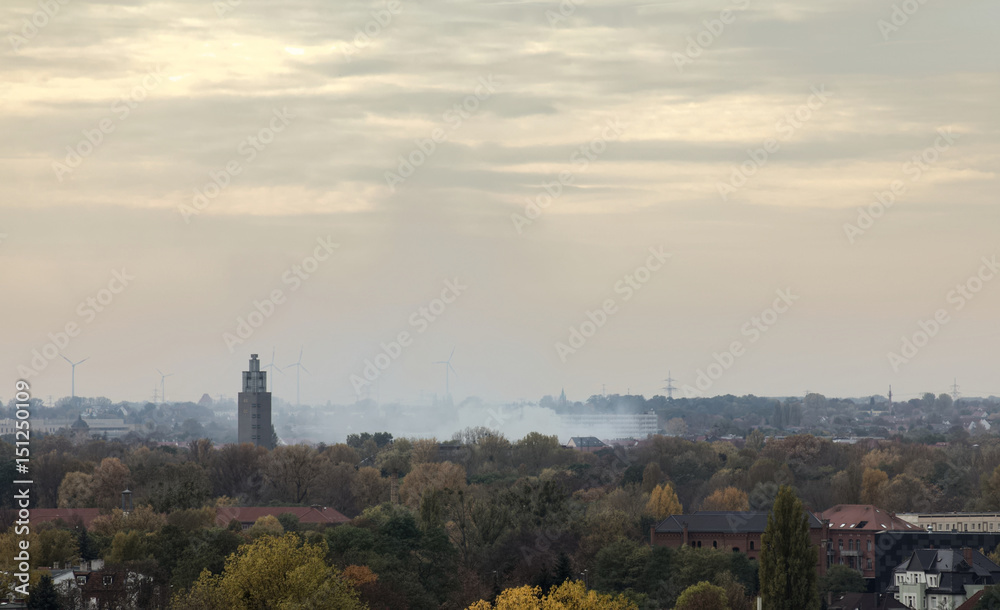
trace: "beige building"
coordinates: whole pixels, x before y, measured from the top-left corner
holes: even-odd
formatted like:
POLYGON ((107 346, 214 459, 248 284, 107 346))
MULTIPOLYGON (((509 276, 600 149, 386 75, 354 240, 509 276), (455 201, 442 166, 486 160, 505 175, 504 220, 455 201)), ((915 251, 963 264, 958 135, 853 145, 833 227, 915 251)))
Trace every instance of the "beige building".
POLYGON ((927 531, 956 532, 973 532, 1000 533, 1000 512, 966 512, 960 513, 955 512, 951 513, 900 513, 896 516, 927 531))

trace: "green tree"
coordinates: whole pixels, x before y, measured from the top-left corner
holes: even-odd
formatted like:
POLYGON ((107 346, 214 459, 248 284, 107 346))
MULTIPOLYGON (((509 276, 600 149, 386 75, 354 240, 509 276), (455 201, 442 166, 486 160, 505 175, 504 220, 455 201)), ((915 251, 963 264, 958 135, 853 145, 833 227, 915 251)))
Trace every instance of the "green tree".
POLYGON ((818 559, 817 549, 811 541, 808 517, 791 487, 781 486, 762 537, 759 568, 761 593, 764 610, 819 610, 820 604, 817 583, 816 567, 818 559))
POLYGON ((60 610, 60 605, 58 595, 51 576, 47 574, 43 574, 36 585, 32 588, 26 605, 29 610, 60 610))
POLYGON ((702 581, 685 589, 679 597, 674 610, 729 610, 727 596, 724 588, 702 581))
POLYGON ((866 585, 864 579, 860 573, 856 570, 844 565, 835 564, 829 567, 826 574, 819 579, 819 591, 823 594, 829 593, 838 594, 850 592, 866 592, 866 585))

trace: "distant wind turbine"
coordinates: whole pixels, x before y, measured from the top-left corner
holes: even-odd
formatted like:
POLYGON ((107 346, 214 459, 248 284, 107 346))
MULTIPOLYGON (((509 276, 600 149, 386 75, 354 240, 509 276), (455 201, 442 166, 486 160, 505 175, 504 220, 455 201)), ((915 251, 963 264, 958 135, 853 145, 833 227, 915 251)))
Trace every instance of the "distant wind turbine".
POLYGON ((269 373, 271 378, 270 385, 271 390, 273 393, 273 388, 274 372, 282 373, 281 368, 276 366, 275 361, 275 348, 272 348, 272 359, 270 363, 263 368, 270 369, 269 373))
POLYGON ((166 403, 165 396, 165 385, 164 381, 166 377, 174 375, 174 373, 168 374, 164 374, 158 369, 156 369, 161 376, 161 390, 160 395, 161 401, 164 405, 166 403))
POLYGON ((286 368, 293 367, 297 367, 296 376, 296 406, 300 405, 300 372, 303 370, 309 374, 309 371, 301 363, 303 348, 300 348, 300 353, 298 361, 286 366, 286 368))
POLYGON ((450 373, 453 372, 457 373, 451 364, 451 363, 455 350, 454 346, 453 349, 447 360, 443 361, 437 361, 433 364, 441 364, 445 365, 446 379, 446 397, 450 397, 450 373))
POLYGON ((64 356, 60 354, 61 357, 69 363, 71 364, 71 398, 75 398, 75 366, 89 359, 89 357, 83 359, 79 361, 74 363, 64 356))

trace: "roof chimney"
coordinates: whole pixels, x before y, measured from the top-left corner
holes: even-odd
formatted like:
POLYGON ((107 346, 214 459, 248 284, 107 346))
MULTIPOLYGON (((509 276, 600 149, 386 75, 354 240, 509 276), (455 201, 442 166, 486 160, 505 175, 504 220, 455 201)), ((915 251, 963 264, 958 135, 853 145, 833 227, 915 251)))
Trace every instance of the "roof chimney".
POLYGON ((962 549, 964 561, 971 567, 973 564, 973 549, 969 548, 964 548, 962 549))

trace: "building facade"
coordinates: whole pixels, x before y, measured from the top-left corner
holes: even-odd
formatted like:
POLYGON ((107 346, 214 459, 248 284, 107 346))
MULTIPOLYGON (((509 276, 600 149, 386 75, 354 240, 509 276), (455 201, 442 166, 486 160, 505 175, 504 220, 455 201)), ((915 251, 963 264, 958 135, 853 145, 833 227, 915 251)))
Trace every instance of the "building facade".
POLYGON ((898 516, 925 531, 995 533, 1000 533, 1000 512, 972 512, 952 513, 913 513, 899 514, 898 516))
POLYGON ((908 559, 894 569, 893 583, 885 592, 912 610, 953 610, 987 586, 995 584, 1000 580, 1000 567, 974 549, 928 549, 914 551, 908 559))
POLYGON ((272 449, 271 393, 267 391, 266 378, 266 371, 261 371, 259 359, 257 354, 251 354, 248 371, 244 371, 242 375, 242 389, 238 397, 238 443, 248 443, 272 449))
MULTIPOLYGON (((750 559, 758 560, 761 547, 761 537, 767 526, 768 512, 701 511, 688 515, 674 515, 654 526, 651 531, 651 541, 653 545, 677 548, 684 546, 699 548, 711 548, 727 551, 745 553, 750 559)), ((828 525, 807 511, 811 540, 817 548, 817 573, 822 576, 826 573, 827 557, 826 549, 830 534, 828 525)))
POLYGON ((828 565, 845 565, 859 571, 866 578, 875 578, 876 574, 878 548, 876 544, 876 535, 880 532, 915 532, 920 531, 918 527, 888 512, 871 505, 839 504, 821 513, 818 517, 829 522, 829 534, 830 542, 826 551, 828 565))

